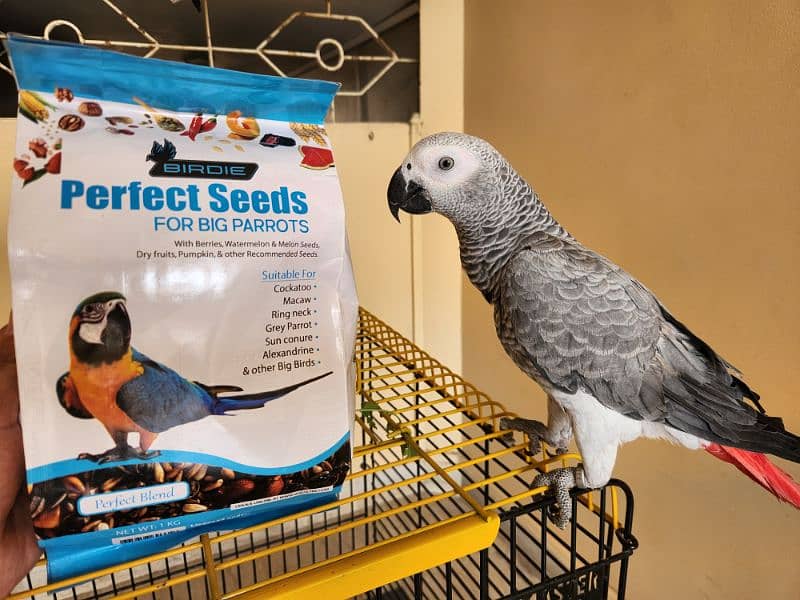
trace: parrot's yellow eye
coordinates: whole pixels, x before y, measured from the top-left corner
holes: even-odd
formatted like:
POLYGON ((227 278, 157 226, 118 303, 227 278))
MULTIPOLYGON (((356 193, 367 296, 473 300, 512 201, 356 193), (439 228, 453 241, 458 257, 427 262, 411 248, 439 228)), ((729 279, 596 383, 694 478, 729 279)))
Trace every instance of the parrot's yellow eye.
POLYGON ((454 165, 454 159, 448 156, 445 156, 439 159, 438 165, 440 169, 446 171, 452 169, 454 165))

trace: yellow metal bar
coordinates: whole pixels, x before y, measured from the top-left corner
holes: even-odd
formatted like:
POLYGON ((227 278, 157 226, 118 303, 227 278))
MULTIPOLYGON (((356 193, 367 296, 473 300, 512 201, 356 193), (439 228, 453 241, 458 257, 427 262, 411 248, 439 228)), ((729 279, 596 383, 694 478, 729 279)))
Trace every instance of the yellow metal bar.
POLYGON ((124 566, 115 566, 102 569, 83 575, 73 577, 39 587, 34 590, 30 590, 13 594, 7 597, 7 600, 14 600, 31 597, 33 592, 39 594, 53 592, 60 589, 73 586, 82 583, 91 579, 109 575, 123 569, 134 568, 141 565, 145 565, 152 561, 156 561, 177 555, 184 554, 201 547, 199 541, 182 547, 175 548, 139 559, 124 563, 124 566))
POLYGON ((466 420, 462 423, 446 427, 438 428, 434 431, 416 436, 417 440, 427 439, 439 435, 456 431, 459 431, 472 425, 472 426, 492 420, 495 418, 505 416, 515 416, 514 413, 506 412, 508 413, 500 413, 491 417, 485 417, 466 420))
POLYGON ((424 458, 425 460, 448 484, 454 490, 468 503, 479 516, 485 520, 488 520, 488 514, 479 503, 466 492, 447 472, 422 449, 419 446, 411 435, 406 431, 403 436, 406 443, 413 448, 415 452, 424 458))
MULTIPOLYGON (((182 575, 170 577, 170 578, 160 582, 145 586, 139 587, 131 591, 114 595, 114 600, 126 600, 140 597, 179 585, 185 583, 203 578, 204 572, 202 569, 197 571, 182 575)), ((126 567, 118 567, 120 570, 126 567)))
POLYGON ((246 587, 231 592, 223 597, 226 600, 236 597, 275 582, 291 578, 321 566, 334 563, 338 560, 345 560, 363 553, 368 553, 375 549, 388 545, 400 540, 410 538, 416 535, 456 522, 475 515, 470 513, 454 516, 436 523, 425 525, 417 529, 398 534, 390 538, 377 541, 332 558, 319 561, 301 568, 275 576, 267 582, 258 582, 246 587))
POLYGON ((218 576, 213 555, 213 550, 207 533, 200 535, 200 539, 203 549, 203 557, 205 566, 206 578, 208 584, 210 597, 214 600, 218 599, 221 595, 218 576))
POLYGON ((355 419, 363 431, 365 431, 370 438, 374 443, 380 443, 381 441, 379 437, 372 431, 372 428, 367 425, 361 416, 355 414, 355 419))
POLYGON ((493 502, 486 505, 486 509, 495 510, 504 506, 520 502, 533 496, 543 493, 547 491, 547 487, 536 487, 512 496, 510 496, 499 501, 493 502))
POLYGON ((295 576, 264 585, 238 596, 242 599, 294 600, 319 597, 328 600, 345 599, 408 576, 480 550, 490 545, 498 534, 500 521, 497 514, 488 514, 485 521, 474 515, 396 541, 346 559, 322 565, 295 576))
MULTIPOLYGON (((421 507, 432 502, 449 498, 457 494, 454 490, 446 491, 426 499, 408 503, 402 506, 385 510, 375 515, 370 515, 363 517, 357 521, 348 522, 330 531, 327 535, 342 532, 392 516, 421 507)), ((322 533, 286 542, 278 546, 257 551, 242 557, 238 557, 217 565, 216 569, 224 569, 257 559, 266 557, 277 552, 291 549, 308 541, 322 537, 322 533)))

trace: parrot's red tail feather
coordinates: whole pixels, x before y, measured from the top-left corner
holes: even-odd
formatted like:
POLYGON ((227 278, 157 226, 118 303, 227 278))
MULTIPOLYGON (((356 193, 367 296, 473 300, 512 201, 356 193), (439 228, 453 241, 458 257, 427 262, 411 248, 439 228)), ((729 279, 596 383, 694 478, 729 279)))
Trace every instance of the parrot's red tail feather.
POLYGON ((717 458, 732 464, 754 481, 766 489, 780 500, 789 503, 800 510, 800 485, 787 473, 775 465, 763 454, 725 446, 710 442, 704 449, 717 458))

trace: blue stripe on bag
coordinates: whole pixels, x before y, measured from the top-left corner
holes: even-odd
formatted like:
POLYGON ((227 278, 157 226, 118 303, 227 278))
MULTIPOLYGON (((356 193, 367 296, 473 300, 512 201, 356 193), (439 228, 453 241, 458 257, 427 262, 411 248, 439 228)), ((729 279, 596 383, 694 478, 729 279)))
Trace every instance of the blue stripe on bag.
POLYGON ((73 459, 60 461, 39 466, 27 470, 27 479, 29 483, 33 484, 68 475, 100 469, 151 462, 175 462, 196 463, 229 468, 233 470, 253 475, 274 475, 295 472, 312 467, 333 454, 349 440, 349 431, 329 448, 307 460, 293 465, 265 468, 248 465, 214 455, 204 453, 175 450, 161 450, 159 455, 150 461, 144 461, 140 458, 101 464, 85 459, 73 459))
POLYGON ((9 33, 6 44, 19 89, 52 93, 56 87, 68 87, 76 96, 132 104, 135 96, 153 107, 171 111, 223 115, 238 109, 245 116, 282 121, 321 124, 339 87, 337 83, 323 81, 269 76, 136 56, 73 43, 49 41, 9 33))
POLYGON ((147 556, 164 550, 209 531, 233 530, 252 526, 334 501, 342 489, 338 486, 327 491, 322 490, 236 510, 222 509, 170 518, 138 525, 53 538, 38 541, 47 556, 48 579, 50 583, 147 556), (114 538, 122 538, 115 543, 114 538))

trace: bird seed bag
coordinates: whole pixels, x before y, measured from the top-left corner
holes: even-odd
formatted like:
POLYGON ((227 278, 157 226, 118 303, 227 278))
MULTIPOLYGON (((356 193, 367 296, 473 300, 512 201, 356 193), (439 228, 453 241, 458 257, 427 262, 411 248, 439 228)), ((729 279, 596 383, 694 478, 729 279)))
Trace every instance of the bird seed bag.
POLYGON ((7 43, 19 89, 19 109, 9 230, 14 322, 28 485, 34 529, 48 558, 50 580, 57 580, 166 549, 203 531, 237 529, 334 500, 349 470, 353 388, 352 361, 357 305, 346 240, 343 201, 330 143, 322 123, 338 85, 327 82, 269 77, 138 57, 76 45, 11 36, 7 43))

